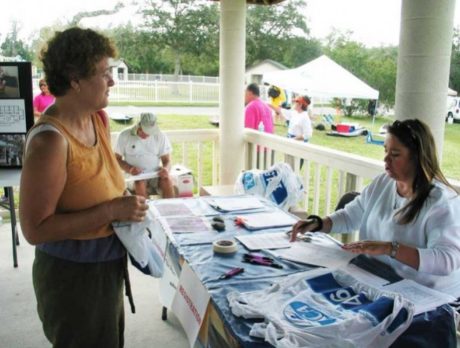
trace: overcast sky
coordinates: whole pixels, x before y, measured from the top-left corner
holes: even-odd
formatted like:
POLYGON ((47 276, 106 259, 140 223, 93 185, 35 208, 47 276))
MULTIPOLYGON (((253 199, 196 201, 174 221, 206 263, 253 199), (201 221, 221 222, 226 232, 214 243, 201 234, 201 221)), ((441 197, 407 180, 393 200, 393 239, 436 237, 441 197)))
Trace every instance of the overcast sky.
MULTIPOLYGON (((375 46, 392 44, 397 45, 399 38, 400 15, 401 9, 401 0, 307 0, 307 10, 306 14, 312 37, 323 38, 329 34, 334 27, 340 30, 351 30, 354 34, 353 38, 369 46, 375 46)), ((118 0, 83 0, 73 1, 41 0, 37 1, 23 0, 14 0, 7 3, 2 3, 0 26, 1 39, 10 30, 12 18, 18 20, 21 24, 21 38, 28 38, 34 31, 59 19, 67 21, 77 12, 101 9, 111 9, 118 0)), ((83 24, 91 27, 98 26, 113 26, 131 19, 135 19, 135 7, 129 6, 116 15, 100 17, 96 19, 85 20, 83 24)), ((454 22, 456 26, 460 26, 460 6, 456 7, 454 22)))

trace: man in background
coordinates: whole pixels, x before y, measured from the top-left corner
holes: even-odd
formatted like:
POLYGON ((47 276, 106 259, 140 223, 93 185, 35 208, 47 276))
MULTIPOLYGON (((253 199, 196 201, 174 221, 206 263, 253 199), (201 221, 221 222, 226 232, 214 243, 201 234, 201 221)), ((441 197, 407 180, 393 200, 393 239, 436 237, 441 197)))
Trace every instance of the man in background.
POLYGON ((134 181, 134 190, 136 195, 147 197, 151 194, 155 194, 160 193, 163 198, 174 198, 173 184, 169 172, 171 165, 171 161, 170 154, 172 149, 170 141, 164 133, 159 130, 156 116, 152 113, 142 113, 140 117, 139 123, 132 127, 126 129, 120 133, 115 150, 115 155, 121 168, 127 173, 134 175, 156 172, 155 177, 151 179, 134 181))
POLYGON ((258 85, 254 83, 252 83, 247 86, 245 93, 245 102, 246 106, 245 111, 245 127, 255 129, 257 130, 261 128, 261 121, 262 123, 264 132, 270 133, 274 133, 274 128, 272 114, 271 110, 267 104, 260 99, 260 91, 258 85))

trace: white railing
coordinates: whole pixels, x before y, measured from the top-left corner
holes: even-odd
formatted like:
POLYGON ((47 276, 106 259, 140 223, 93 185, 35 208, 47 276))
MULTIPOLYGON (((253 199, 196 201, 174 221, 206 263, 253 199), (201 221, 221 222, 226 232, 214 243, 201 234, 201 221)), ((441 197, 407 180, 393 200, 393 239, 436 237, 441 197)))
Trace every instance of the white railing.
POLYGON ((285 161, 291 165, 296 173, 301 177, 305 190, 305 199, 301 207, 310 213, 319 215, 328 214, 333 211, 337 202, 344 193, 350 191, 361 191, 366 182, 384 171, 383 162, 347 153, 278 136, 247 129, 244 130, 246 168, 266 168, 275 162, 285 161), (257 145, 268 148, 266 151, 257 151, 257 145), (305 161, 301 169, 301 160, 305 161))
MULTIPOLYGON (((344 152, 331 149, 249 129, 244 129, 244 135, 245 150, 243 154, 244 158, 244 169, 265 169, 278 162, 286 162, 290 164, 301 178, 305 189, 305 198, 300 207, 311 214, 326 215, 333 211, 338 201, 343 194, 350 191, 361 191, 363 187, 375 177, 384 171, 383 162, 344 152), (257 146, 266 147, 267 151, 261 150, 257 152, 257 146), (303 158, 304 162, 300 169, 300 163, 303 158)), ((164 131, 173 145, 172 164, 182 164, 192 170, 196 181, 196 189, 199 190, 202 186, 218 184, 219 152, 219 129, 193 129, 191 130, 176 130, 164 131)), ((460 181, 448 180, 460 193, 460 181)), ((115 143, 119 133, 112 133, 112 145, 115 143)))
MULTIPOLYGON (((351 191, 360 192, 366 184, 378 175, 384 172, 383 162, 356 155, 290 139, 245 128, 244 132, 245 150, 245 169, 256 168, 264 169, 277 162, 282 161, 289 163, 301 178, 305 189, 305 199, 301 207, 312 214, 327 215, 334 210, 337 202, 344 193, 351 191), (266 147, 266 151, 257 151, 257 146, 266 147), (304 161, 302 169, 300 164, 302 159, 304 161)), ((449 179, 450 183, 460 192, 460 181, 449 179)))
MULTIPOLYGON (((173 145, 172 164, 182 164, 192 170, 196 183, 196 189, 199 190, 201 186, 210 185, 216 185, 218 181, 219 149, 219 130, 215 129, 196 129, 192 130, 174 130, 164 131, 173 145)), ((111 142, 113 147, 115 146, 119 132, 111 132, 111 142)))

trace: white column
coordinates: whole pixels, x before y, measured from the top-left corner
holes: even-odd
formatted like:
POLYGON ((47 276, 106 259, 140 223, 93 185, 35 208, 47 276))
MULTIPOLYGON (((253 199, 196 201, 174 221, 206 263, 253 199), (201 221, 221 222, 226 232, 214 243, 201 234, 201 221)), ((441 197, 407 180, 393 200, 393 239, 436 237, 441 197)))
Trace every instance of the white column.
POLYGON ((400 120, 412 118, 420 119, 430 127, 435 139, 438 151, 438 155, 442 155, 442 150, 444 135, 448 82, 449 76, 455 4, 455 0, 402 0, 400 39, 397 70, 396 95, 396 105, 395 110, 396 118, 400 120))
POLYGON ((220 33, 220 143, 220 161, 219 178, 220 184, 233 184, 243 167, 243 159, 244 93, 245 52, 246 26, 246 0, 221 0, 220 33))

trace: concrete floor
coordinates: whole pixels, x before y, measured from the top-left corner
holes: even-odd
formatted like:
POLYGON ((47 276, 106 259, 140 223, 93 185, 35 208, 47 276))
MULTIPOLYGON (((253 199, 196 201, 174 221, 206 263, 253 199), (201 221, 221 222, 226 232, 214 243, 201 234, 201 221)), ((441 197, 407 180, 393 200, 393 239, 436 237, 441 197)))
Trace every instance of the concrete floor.
MULTIPOLYGON (((43 334, 40 321, 36 312, 36 302, 32 285, 31 271, 33 259, 34 248, 28 244, 20 234, 21 244, 18 249, 19 268, 13 268, 11 237, 11 230, 8 222, 0 223, 0 347, 11 348, 39 348, 51 346, 43 334)), ((162 347, 175 348, 188 347, 187 340, 180 324, 174 316, 169 314, 168 321, 161 321, 161 306, 158 299, 158 284, 155 279, 144 275, 135 269, 130 268, 130 275, 137 314, 130 313, 129 304, 125 301, 126 324, 125 335, 125 347, 130 348, 162 347)))

